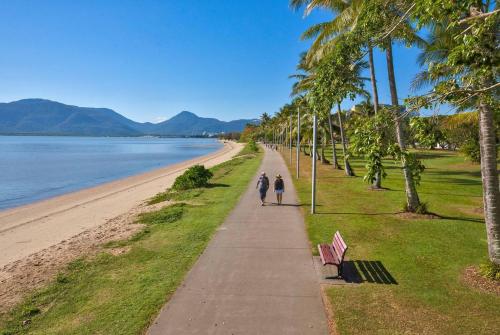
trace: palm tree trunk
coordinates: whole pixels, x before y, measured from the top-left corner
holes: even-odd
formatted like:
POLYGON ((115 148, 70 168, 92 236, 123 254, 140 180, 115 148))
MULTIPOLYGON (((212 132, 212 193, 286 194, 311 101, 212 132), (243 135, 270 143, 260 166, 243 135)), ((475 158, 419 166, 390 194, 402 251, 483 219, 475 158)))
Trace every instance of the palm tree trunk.
POLYGON ((481 102, 479 106, 480 145, 481 163, 481 170, 483 189, 483 194, 484 214, 486 226, 489 258, 495 264, 500 265, 500 199, 499 182, 497 164, 496 133, 492 109, 486 104, 481 102))
POLYGON ((373 60, 373 49, 370 45, 368 48, 368 53, 371 82, 372 86, 373 99, 374 111, 376 115, 378 111, 379 100, 378 102, 378 93, 376 80, 374 63, 373 60))
MULTIPOLYGON (((391 103, 397 110, 394 116, 396 135, 399 147, 402 151, 406 151, 405 136, 401 122, 400 115, 397 92, 394 70, 392 48, 392 41, 389 37, 386 48, 386 54, 388 75, 391 97, 391 103)), ((402 159, 403 171, 405 182, 405 188, 407 200, 407 210, 414 213, 420 206, 420 202, 413 177, 405 159, 402 159)))
MULTIPOLYGON (((378 92, 376 80, 374 63, 373 58, 373 48, 370 46, 368 46, 368 54, 370 73, 372 88, 373 99, 373 103, 375 115, 378 113, 378 107, 379 103, 378 98, 378 92)), ((375 179, 373 183, 372 187, 376 189, 380 189, 381 187, 382 176, 381 175, 381 171, 377 171, 375 175, 375 179)))
POLYGON ((322 138, 321 143, 321 162, 322 164, 326 164, 327 162, 326 163, 325 150, 325 143, 324 138, 322 138))
POLYGON ((330 135, 330 139, 332 143, 332 156, 333 160, 332 164, 334 169, 338 169, 340 167, 339 166, 336 153, 336 143, 333 135, 332 120, 330 110, 328 113, 328 119, 330 135))
POLYGON ((354 176, 354 174, 349 163, 347 156, 346 142, 343 127, 343 123, 341 115, 341 110, 339 102, 337 105, 338 111, 338 115, 339 125, 341 137, 343 153, 344 160, 345 172, 347 176, 354 176))

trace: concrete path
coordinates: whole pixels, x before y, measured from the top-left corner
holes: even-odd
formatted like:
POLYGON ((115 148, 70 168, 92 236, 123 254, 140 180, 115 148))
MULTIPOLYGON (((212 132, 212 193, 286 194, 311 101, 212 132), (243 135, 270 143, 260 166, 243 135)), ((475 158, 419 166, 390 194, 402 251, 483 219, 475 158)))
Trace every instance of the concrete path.
MULTIPOLYGON (((303 220, 289 173, 281 156, 277 153, 266 149, 261 169, 269 174, 272 186, 275 174, 280 173, 285 179, 285 192, 282 206, 271 204, 261 207, 255 185, 258 175, 254 179, 238 204, 220 228, 183 283, 163 309, 149 330, 149 335, 164 334, 266 334, 328 334, 326 317, 320 294, 320 288, 315 271, 303 220)), ((275 201, 275 194, 269 191, 267 201, 275 201)))

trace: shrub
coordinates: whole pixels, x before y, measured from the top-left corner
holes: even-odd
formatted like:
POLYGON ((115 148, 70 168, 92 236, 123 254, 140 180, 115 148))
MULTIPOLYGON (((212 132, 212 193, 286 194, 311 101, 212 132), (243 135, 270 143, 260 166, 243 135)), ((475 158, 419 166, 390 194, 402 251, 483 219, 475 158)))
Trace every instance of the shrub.
POLYGON ((256 152, 258 151, 258 147, 255 141, 253 139, 248 142, 248 147, 250 151, 256 152))
POLYGON ((465 155, 467 159, 474 163, 480 163, 480 145, 478 140, 473 139, 469 139, 461 146, 460 151, 465 155))
POLYGON ((196 188, 208 186, 208 182, 213 175, 212 172, 201 165, 195 165, 187 169, 181 176, 177 177, 171 189, 178 190, 186 190, 196 188))
POLYGON ((487 262, 480 265, 479 268, 479 272, 482 276, 492 280, 499 281, 500 281, 500 265, 498 265, 488 260, 487 262))
POLYGON ((28 305, 24 307, 22 311, 22 315, 25 317, 31 317, 41 313, 41 310, 37 307, 35 307, 31 305, 28 305))

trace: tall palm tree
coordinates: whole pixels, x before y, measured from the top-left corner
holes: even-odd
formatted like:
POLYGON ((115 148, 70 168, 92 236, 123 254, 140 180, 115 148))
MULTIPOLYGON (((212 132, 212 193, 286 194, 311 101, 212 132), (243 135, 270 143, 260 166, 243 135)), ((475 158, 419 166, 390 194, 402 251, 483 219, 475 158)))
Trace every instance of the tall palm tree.
MULTIPOLYGON (((314 8, 323 7, 337 14, 333 20, 326 22, 314 25, 303 33, 302 39, 310 39, 314 38, 314 41, 306 55, 305 61, 309 64, 320 61, 323 56, 328 53, 335 44, 339 36, 343 33, 353 30, 356 26, 356 19, 362 7, 363 1, 357 0, 343 0, 339 1, 323 0, 292 0, 291 4, 295 9, 307 3, 306 15, 310 13, 314 8)), ((373 51, 372 42, 368 39, 366 43, 368 54, 368 62, 370 70, 370 77, 372 88, 373 105, 376 114, 377 113, 379 104, 375 70, 373 59, 373 51)), ((333 158, 333 166, 337 167, 335 144, 332 131, 330 131, 332 144, 333 158)), ((378 172, 374 184, 374 188, 381 188, 381 172, 378 172)), ((331 116, 329 116, 330 122, 331 125, 331 116)))
POLYGON ((346 145, 345 135, 344 130, 342 117, 342 113, 340 105, 340 103, 337 103, 337 111, 339 124, 340 132, 342 140, 342 146, 344 162, 345 170, 346 175, 350 176, 354 176, 354 173, 351 167, 348 159, 348 155, 346 145))
MULTIPOLYGON (((314 54, 324 55, 331 44, 335 44, 339 34, 349 30, 358 31, 369 49, 374 45, 382 46, 385 50, 391 98, 394 114, 394 123, 396 128, 397 140, 399 146, 404 153, 406 149, 406 137, 402 123, 401 110, 398 100, 393 61, 392 42, 394 38, 401 39, 409 43, 423 44, 422 40, 415 34, 410 21, 405 15, 408 6, 406 1, 372 0, 373 1, 351 0, 291 0, 291 7, 298 8, 306 4, 306 15, 315 8, 326 8, 338 14, 330 25, 323 24, 309 30, 305 35, 316 36, 316 40, 312 47, 318 49, 314 54), (324 43, 325 39, 332 42, 324 43), (357 27, 358 23, 362 28, 357 27), (320 47, 321 43, 325 46, 320 47), (369 36, 377 36, 372 38, 369 36)), ((407 160, 402 157, 403 172, 405 180, 405 187, 407 199, 407 209, 413 212, 420 208, 420 202, 413 177, 407 160)), ((373 93, 377 93, 374 77, 371 70, 373 93)), ((377 111, 378 109, 378 95, 377 97, 377 111)))
MULTIPOLYGON (((441 20, 430 27, 431 37, 428 44, 419 57, 420 65, 427 65, 428 69, 418 74, 413 83, 413 88, 421 88, 427 85, 433 87, 446 85, 452 82, 460 90, 464 91, 463 86, 469 85, 469 93, 465 93, 465 98, 459 94, 455 97, 446 93, 437 93, 433 89, 430 94, 437 94, 434 98, 454 105, 458 110, 477 109, 479 113, 480 156, 481 172, 483 187, 483 203, 489 258, 495 264, 500 265, 500 193, 497 160, 497 135, 498 123, 495 119, 499 106, 498 100, 499 90, 484 90, 496 82, 498 86, 498 77, 494 78, 490 73, 498 73, 498 48, 497 37, 499 19, 497 15, 493 31, 485 30, 486 34, 474 37, 479 41, 478 45, 468 44, 467 52, 476 54, 471 63, 462 62, 452 67, 448 62, 449 56, 463 48, 463 40, 472 24, 479 25, 478 21, 465 21, 457 26, 453 20, 441 20), (443 65, 439 74, 432 70, 432 65, 443 65), (497 59, 496 63, 491 61, 490 57, 497 59), (458 40, 456 36, 462 36, 458 40)), ((487 14, 490 9, 489 1, 482 1, 482 11, 487 14)), ((459 13, 461 17, 474 15, 469 9, 469 13, 459 13)), ((500 7, 497 2, 496 11, 500 7)))
MULTIPOLYGON (((305 14, 307 15, 316 8, 321 8, 326 9, 334 13, 335 17, 330 21, 325 22, 313 25, 302 34, 302 39, 314 39, 313 43, 309 49, 306 56, 306 63, 311 64, 320 61, 323 56, 329 52, 336 42, 339 35, 354 30, 357 24, 357 18, 362 8, 363 0, 291 0, 291 5, 295 10, 306 4, 305 14)), ((378 112, 378 93, 373 56, 373 49, 372 42, 369 38, 364 42, 367 49, 371 83, 372 87, 372 95, 375 112, 378 112)))

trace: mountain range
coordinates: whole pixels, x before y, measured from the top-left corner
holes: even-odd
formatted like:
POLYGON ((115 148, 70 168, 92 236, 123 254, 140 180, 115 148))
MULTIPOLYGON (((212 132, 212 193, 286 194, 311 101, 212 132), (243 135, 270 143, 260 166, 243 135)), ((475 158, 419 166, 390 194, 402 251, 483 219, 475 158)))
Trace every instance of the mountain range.
POLYGON ((202 118, 188 111, 184 111, 165 121, 158 123, 140 123, 129 119, 110 109, 104 108, 93 108, 68 105, 53 101, 41 99, 25 99, 8 103, 0 103, 0 134, 64 135, 91 136, 142 136, 147 135, 170 136, 194 136, 242 131, 247 123, 259 123, 258 119, 241 119, 227 122, 212 118, 202 118))

